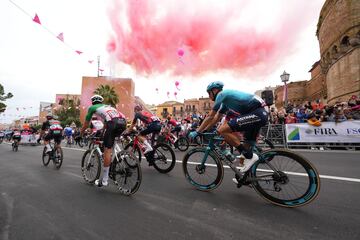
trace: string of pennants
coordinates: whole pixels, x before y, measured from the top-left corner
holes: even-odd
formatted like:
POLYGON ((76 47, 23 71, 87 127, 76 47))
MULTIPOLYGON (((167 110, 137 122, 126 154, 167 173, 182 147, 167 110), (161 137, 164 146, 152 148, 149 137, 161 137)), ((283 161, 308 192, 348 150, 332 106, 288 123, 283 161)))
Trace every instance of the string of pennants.
MULTIPOLYGON (((59 40, 66 46, 74 52, 75 54, 80 55, 84 55, 84 52, 80 50, 73 47, 65 41, 65 37, 63 32, 61 32, 56 34, 44 25, 42 20, 40 20, 40 18, 38 14, 36 13, 33 15, 30 14, 20 6, 13 1, 14 0, 9 0, 12 4, 25 14, 31 18, 33 22, 39 25, 50 34, 57 38, 59 40)), ((94 58, 92 57, 87 60, 87 61, 90 65, 91 64, 94 62, 94 58)), ((101 72, 102 72, 105 70, 101 68, 97 69, 101 72)))

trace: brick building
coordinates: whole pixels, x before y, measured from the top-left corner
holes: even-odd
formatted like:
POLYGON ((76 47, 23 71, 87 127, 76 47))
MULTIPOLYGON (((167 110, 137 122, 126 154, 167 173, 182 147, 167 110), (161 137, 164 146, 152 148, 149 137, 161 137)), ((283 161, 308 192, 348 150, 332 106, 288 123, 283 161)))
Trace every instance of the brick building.
POLYGON ((126 78, 120 78, 98 77, 82 77, 82 86, 80 102, 81 102, 80 115, 80 121, 84 121, 87 109, 91 106, 91 102, 90 98, 94 95, 94 90, 101 85, 109 85, 114 88, 116 93, 118 94, 119 99, 119 103, 116 108, 123 113, 127 117, 130 119, 134 116, 133 108, 136 101, 134 94, 135 85, 132 79, 126 78))

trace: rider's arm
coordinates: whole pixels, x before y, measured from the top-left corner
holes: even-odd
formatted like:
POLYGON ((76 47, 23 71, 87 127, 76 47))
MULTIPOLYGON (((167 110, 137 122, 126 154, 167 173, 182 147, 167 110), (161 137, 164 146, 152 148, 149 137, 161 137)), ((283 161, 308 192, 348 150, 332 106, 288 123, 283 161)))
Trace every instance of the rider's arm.
POLYGON ((84 124, 81 129, 80 134, 81 138, 83 136, 84 132, 88 127, 89 125, 89 121, 86 120, 84 123, 84 124))
POLYGON ((202 123, 200 127, 199 127, 197 131, 199 132, 203 132, 204 131, 212 128, 223 116, 223 114, 219 112, 215 112, 213 109, 208 116, 205 119, 202 123))

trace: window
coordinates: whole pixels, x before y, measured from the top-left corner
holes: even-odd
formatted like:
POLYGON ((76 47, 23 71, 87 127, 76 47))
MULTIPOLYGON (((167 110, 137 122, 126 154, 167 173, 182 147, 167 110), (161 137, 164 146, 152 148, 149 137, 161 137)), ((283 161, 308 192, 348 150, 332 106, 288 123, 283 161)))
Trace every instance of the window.
POLYGON ((346 47, 350 45, 349 41, 349 37, 348 36, 344 36, 341 41, 341 45, 342 47, 346 47))

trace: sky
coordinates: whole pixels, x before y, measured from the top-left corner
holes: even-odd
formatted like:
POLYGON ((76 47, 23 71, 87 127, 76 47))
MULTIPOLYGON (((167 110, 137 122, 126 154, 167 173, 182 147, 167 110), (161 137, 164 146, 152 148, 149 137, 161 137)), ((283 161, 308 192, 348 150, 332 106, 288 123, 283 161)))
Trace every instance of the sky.
POLYGON ((97 76, 97 56, 100 56, 100 68, 105 70, 102 75, 131 78, 135 81, 135 95, 139 96, 147 103, 157 104, 170 100, 182 101, 187 98, 206 96, 205 88, 210 81, 219 80, 225 82, 225 87, 252 93, 268 86, 282 85, 280 76, 284 70, 290 73, 290 81, 307 80, 311 78, 309 71, 313 63, 320 59, 319 46, 315 33, 320 10, 326 0, 228 0, 224 1, 208 0, 77 0, 1 0, 0 7, 3 11, 0 17, 0 82, 7 92, 13 93, 14 97, 6 101, 8 108, 0 117, 0 123, 8 123, 20 116, 37 116, 40 102, 54 102, 56 93, 80 94, 82 76, 97 76), (36 13, 39 17, 41 25, 32 21, 36 13), (57 37, 62 32, 64 37, 64 42, 60 41, 57 37), (80 56, 75 50, 83 52, 80 56), (88 60, 94 61, 91 65, 88 60))

